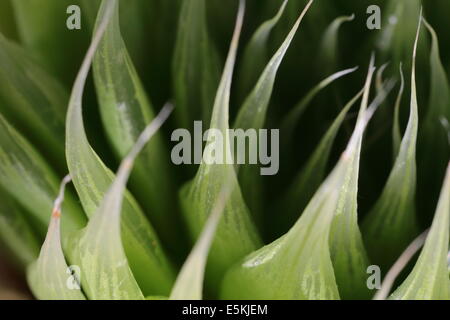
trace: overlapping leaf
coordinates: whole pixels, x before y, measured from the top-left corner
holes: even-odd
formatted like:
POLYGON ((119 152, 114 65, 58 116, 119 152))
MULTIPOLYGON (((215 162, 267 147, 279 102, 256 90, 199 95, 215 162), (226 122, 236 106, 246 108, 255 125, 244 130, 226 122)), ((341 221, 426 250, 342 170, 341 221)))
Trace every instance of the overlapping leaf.
POLYGON ((407 278, 391 297, 392 299, 415 300, 450 300, 450 283, 448 271, 447 257, 449 249, 450 200, 450 164, 449 164, 436 211, 432 226, 429 232, 423 249, 413 270, 407 278))
POLYGON ((350 109, 362 95, 364 91, 360 91, 356 96, 349 101, 336 118, 302 169, 297 174, 287 192, 283 197, 283 211, 285 216, 282 220, 287 227, 291 226, 298 218, 299 211, 304 210, 306 206, 322 182, 326 175, 326 169, 333 144, 337 134, 346 116, 350 109))
MULTIPOLYGON (((440 55, 438 38, 436 33, 429 23, 424 20, 424 24, 431 34, 432 42, 430 57, 431 78, 430 83, 430 91, 427 114, 424 119, 423 127, 419 134, 418 147, 419 181, 424 188, 418 191, 427 193, 431 203, 426 203, 421 209, 425 208, 428 210, 438 196, 440 187, 437 177, 441 177, 444 173, 450 154, 449 142, 447 130, 442 123, 450 123, 450 89, 447 75, 441 61, 440 55)), ((426 202, 428 199, 421 199, 421 202, 426 202)))
POLYGON ((411 80, 411 90, 410 115, 408 125, 401 144, 400 149, 392 170, 380 197, 363 223, 363 233, 368 252, 372 262, 382 267, 385 273, 387 267, 389 267, 412 240, 417 233, 417 224, 415 211, 416 171, 416 145, 418 126, 418 108, 416 88, 415 59, 421 24, 421 19, 418 26, 414 49, 413 58, 413 64, 411 80))
MULTIPOLYGON (((343 195, 346 195, 345 189, 355 170, 355 159, 359 158, 360 145, 364 130, 376 107, 376 104, 366 111, 371 77, 374 70, 370 70, 361 109, 361 115, 346 150, 332 172, 318 190, 297 222, 285 235, 268 245, 249 255, 228 271, 222 284, 221 297, 231 299, 339 299, 339 294, 333 269, 333 265, 330 255, 329 237, 332 224, 337 209, 339 210, 343 195)), ((351 181, 352 186, 356 181, 351 181)))
POLYGON ((288 1, 285 0, 275 16, 269 20, 265 21, 255 32, 245 48, 242 59, 239 75, 239 86, 238 84, 241 99, 245 99, 244 98, 256 83, 260 74, 264 69, 269 58, 268 47, 268 41, 272 31, 279 21, 283 14, 288 1))
MULTIPOLYGON (((24 208, 30 213, 30 222, 39 236, 43 238, 45 234, 46 227, 48 223, 48 212, 52 212, 53 202, 58 190, 59 180, 53 171, 40 154, 0 115, 0 186, 6 191, 24 208)), ((73 197, 68 197, 64 208, 66 212, 66 218, 63 224, 63 231, 69 231, 77 230, 84 225, 85 218, 79 207, 76 203, 73 197)))
MULTIPOLYGON (((73 89, 67 117, 66 146, 66 155, 68 162, 69 170, 83 206, 88 216, 92 216, 99 209, 101 202, 114 179, 113 173, 108 169, 90 146, 84 129, 82 113, 82 99, 85 81, 96 50, 117 4, 115 0, 110 1, 103 1, 99 16, 100 26, 96 32, 73 89)), ((168 294, 173 280, 173 271, 161 247, 153 229, 144 216, 140 208, 130 193, 125 192, 122 211, 122 237, 126 254, 131 268, 144 294, 168 294)), ((91 262, 90 252, 80 252, 91 262)), ((73 249, 76 249, 76 238, 73 243, 73 249)))
POLYGON ((196 238, 200 233, 211 211, 212 206, 220 191, 221 181, 231 177, 231 187, 233 191, 225 207, 222 219, 219 224, 209 257, 209 261, 206 276, 211 286, 216 288, 224 272, 229 266, 240 258, 259 247, 261 243, 255 227, 250 218, 250 214, 243 199, 232 164, 223 164, 213 163, 212 154, 206 150, 224 147, 220 151, 229 162, 231 155, 229 137, 226 131, 229 127, 228 122, 229 103, 231 83, 239 37, 242 24, 245 3, 241 1, 234 35, 232 40, 229 54, 217 94, 210 126, 216 131, 210 131, 202 163, 194 180, 185 185, 181 191, 180 197, 185 217, 192 237, 196 238), (223 145, 217 142, 217 130, 223 138, 223 145))
MULTIPOLYGON (((313 1, 309 1, 281 46, 269 62, 260 76, 260 78, 240 109, 233 127, 236 129, 241 129, 245 131, 249 129, 261 130, 265 124, 267 111, 272 93, 274 84, 278 70, 287 51, 304 17, 308 11, 313 1)), ((239 178, 244 197, 253 215, 256 222, 260 225, 262 206, 261 198, 263 194, 262 185, 260 179, 259 167, 255 165, 243 165, 239 170, 239 178)), ((258 32, 264 32, 264 24, 258 32)), ((253 37, 260 37, 263 35, 257 35, 253 37)), ((254 38, 253 41, 261 41, 254 38)), ((285 1, 281 10, 282 10, 286 2, 285 1)), ((272 150, 273 153, 279 150, 272 150)), ((271 148, 275 148, 274 143, 271 148)), ((270 23, 276 23, 276 20, 270 23)), ((249 50, 257 50, 255 49, 246 49, 249 50)))
MULTIPOLYGON (((119 25, 119 7, 116 7, 113 19, 109 25, 97 51, 93 64, 94 75, 102 119, 109 138, 117 154, 122 158, 127 154, 144 128, 154 117, 152 107, 129 56, 122 38, 119 25)), ((174 203, 171 199, 173 192, 172 179, 168 166, 169 160, 168 153, 163 144, 161 135, 157 134, 150 142, 137 159, 131 180, 131 189, 145 210, 157 232, 167 244, 174 248, 182 241, 180 237, 179 224, 175 223, 177 218, 174 203)))
POLYGON ((69 180, 68 176, 63 182, 57 199, 53 208, 46 238, 40 252, 38 259, 30 265, 27 272, 28 282, 34 295, 39 299, 44 300, 84 300, 86 299, 79 285, 79 274, 72 275, 72 270, 69 268, 65 259, 61 243, 61 232, 60 228, 61 220, 61 205, 64 198, 64 189, 69 180))
POLYGON ((204 228, 195 245, 183 266, 178 276, 170 296, 170 300, 198 300, 202 299, 203 293, 204 274, 208 255, 218 224, 220 220, 229 196, 232 191, 230 187, 230 179, 224 181, 221 190, 209 216, 204 228))
POLYGON ((0 33, 0 112, 34 143, 40 147, 52 159, 59 165, 63 162, 64 146, 64 117, 68 96, 64 88, 46 72, 28 55, 26 51, 8 40, 0 33))

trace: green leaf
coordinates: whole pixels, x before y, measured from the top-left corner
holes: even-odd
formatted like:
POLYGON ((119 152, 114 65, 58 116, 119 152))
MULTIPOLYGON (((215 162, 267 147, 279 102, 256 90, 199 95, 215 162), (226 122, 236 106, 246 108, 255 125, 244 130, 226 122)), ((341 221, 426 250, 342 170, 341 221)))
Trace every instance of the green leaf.
POLYGON ((326 88, 330 85, 335 81, 355 71, 358 68, 354 68, 346 69, 335 73, 328 77, 323 80, 309 91, 288 113, 283 119, 280 130, 283 134, 283 136, 287 137, 283 144, 284 145, 291 145, 291 140, 298 121, 312 101, 322 90, 326 88))
POLYGON ((372 68, 369 73, 361 109, 361 115, 346 150, 332 172, 318 190, 297 222, 285 235, 268 245, 250 254, 228 271, 222 283, 221 298, 232 299, 340 299, 330 256, 329 238, 332 222, 340 205, 340 199, 354 170, 355 160, 359 158, 359 151, 362 137, 368 122, 376 109, 376 104, 366 111, 371 78, 373 73, 372 68))
POLYGON ((401 62, 408 65, 411 61, 410 53, 412 50, 412 45, 415 37, 418 20, 411 17, 418 17, 421 10, 422 2, 421 0, 390 0, 383 11, 383 24, 384 26, 378 36, 376 44, 382 54, 382 58, 387 60, 388 56, 393 65, 397 65, 401 62))
POLYGON ((449 247, 450 202, 450 164, 449 164, 436 211, 432 226, 428 235, 423 249, 414 268, 410 274, 398 289, 392 294, 391 299, 414 300, 450 300, 450 283, 448 271, 447 258, 449 247))
POLYGON ((374 264, 379 265, 384 271, 388 268, 414 238, 418 232, 415 210, 416 174, 416 144, 419 118, 418 117, 418 109, 416 89, 415 60, 421 24, 419 21, 414 49, 413 58, 413 64, 411 80, 411 91, 410 114, 408 125, 401 144, 399 153, 381 195, 370 212, 363 222, 363 234, 369 256, 374 264))
POLYGON ((68 30, 66 23, 70 15, 67 12, 68 7, 72 5, 77 5, 71 0, 47 0, 44 6, 41 0, 36 0, 18 1, 14 0, 12 3, 17 24, 19 37, 24 46, 45 68, 48 72, 62 80, 67 85, 71 85, 75 75, 83 53, 88 42, 87 26, 84 25, 83 12, 81 12, 81 30, 68 30))
MULTIPOLYGON (((249 129, 253 129, 257 130, 262 129, 265 123, 267 111, 269 104, 278 70, 287 51, 304 17, 310 8, 312 2, 311 0, 304 9, 288 35, 281 46, 274 55, 269 62, 262 73, 256 85, 251 92, 240 109, 233 127, 236 129, 241 129, 245 131, 249 129)), ((258 165, 243 165, 239 170, 239 179, 245 200, 249 207, 257 224, 261 226, 261 217, 262 205, 261 198, 263 193, 260 174, 258 165)), ((283 7, 285 6, 286 2, 284 2, 283 7)))
MULTIPOLYGON (((268 45, 269 37, 272 31, 279 21, 285 10, 287 2, 289 1, 285 0, 275 16, 269 20, 265 21, 255 32, 245 48, 242 59, 239 75, 238 85, 241 99, 243 99, 247 95, 258 80, 259 75, 264 69, 269 58, 268 45)), ((278 67, 273 68, 278 70, 278 67)), ((282 56, 280 60, 281 63, 282 56)))
MULTIPOLYGON (((154 117, 152 107, 127 51, 121 35, 119 23, 119 7, 117 5, 113 18, 108 27, 96 53, 93 64, 94 75, 102 119, 109 138, 118 156, 122 158, 127 154, 144 128, 154 117)), ((175 192, 171 182, 173 178, 170 173, 168 152, 165 147, 161 135, 157 134, 150 142, 137 160, 131 178, 131 189, 149 217, 152 224, 162 238, 163 243, 167 243, 169 247, 177 248, 179 243, 183 241, 180 237, 181 232, 178 224, 174 202, 171 198, 175 192)))
MULTIPOLYGON (((103 163, 88 142, 84 128, 82 113, 82 100, 85 82, 94 56, 103 34, 107 27, 116 5, 116 0, 103 1, 99 16, 101 24, 98 28, 76 81, 71 96, 67 118, 66 145, 66 155, 70 173, 84 209, 88 216, 92 216, 99 208, 102 200, 114 179, 114 175, 103 163)), ((123 200, 122 217, 122 237, 126 254, 132 271, 144 294, 149 295, 168 294, 174 277, 172 268, 160 246, 159 241, 148 221, 144 216, 139 206, 130 193, 126 192, 123 200)))
POLYGON ((362 95, 364 91, 362 89, 358 94, 349 101, 341 111, 332 124, 304 166, 297 174, 287 192, 283 197, 283 211, 286 217, 281 220, 283 224, 283 229, 290 227, 298 218, 298 214, 307 207, 306 206, 323 181, 326 175, 326 170, 330 155, 336 136, 350 109, 362 95))
POLYGON ((28 282, 34 295, 39 299, 44 300, 86 300, 79 285, 79 279, 77 274, 71 276, 71 271, 68 266, 65 259, 61 244, 61 233, 60 229, 61 219, 61 205, 63 201, 65 185, 71 180, 68 175, 64 180, 61 186, 60 193, 53 208, 46 238, 41 250, 38 259, 28 269, 27 274, 28 282), (69 280, 73 280, 72 284, 69 280), (72 287, 69 285, 77 285, 72 287))
MULTIPOLYGON (((358 224, 358 189, 360 158, 362 142, 362 137, 357 145, 357 150, 352 156, 352 165, 348 167, 346 174, 346 179, 342 186, 330 234, 330 247, 334 270, 340 294, 343 299, 369 298, 370 294, 366 284, 367 276, 367 269, 369 262, 358 224)), ((377 108, 384 100, 394 85, 394 81, 389 81, 386 85, 379 93, 369 108, 377 108)), ((360 117, 364 116, 365 107, 367 104, 370 82, 368 81, 360 112, 360 117)))
MULTIPOLYGON (((28 211, 31 224, 39 237, 44 237, 48 223, 48 212, 51 212, 53 205, 53 201, 58 191, 59 180, 53 171, 43 158, 0 114, 0 186, 6 191, 24 208, 28 211)), ((66 218, 62 225, 64 233, 81 228, 85 222, 85 218, 74 198, 69 195, 64 208, 66 212, 66 218)))
POLYGON ((214 102, 214 94, 217 89, 219 78, 219 64, 217 55, 208 34, 206 19, 206 7, 205 0, 183 0, 178 25, 178 31, 173 61, 172 71, 173 85, 177 109, 175 113, 181 126, 185 128, 192 128, 194 119, 202 119, 207 126, 211 116, 211 107, 214 102))
POLYGON ((401 102, 404 90, 405 85, 405 81, 402 66, 402 64, 400 64, 400 75, 401 83, 399 91, 396 100, 394 109, 393 132, 392 131, 393 137, 393 152, 394 162, 399 152, 401 144, 401 140, 400 119, 400 112, 401 102))
POLYGON ((16 39, 17 37, 16 23, 15 22, 14 15, 12 9, 11 2, 10 0, 0 1, 0 33, 4 34, 7 37, 11 39, 16 39))
POLYGON ((14 256, 21 266, 26 266, 36 259, 39 253, 39 246, 37 238, 30 223, 26 220, 27 214, 4 190, 0 188, 0 239, 3 244, 5 244, 9 251, 14 256))
POLYGON ((178 276, 170 296, 170 300, 202 300, 203 288, 204 275, 208 254, 214 238, 216 230, 231 192, 232 191, 230 187, 232 180, 228 179, 223 185, 205 225, 205 226, 189 256, 183 266, 178 276))
POLYGON ((64 147, 64 118, 68 96, 64 88, 32 59, 24 49, 0 35, 0 112, 29 139, 43 150, 49 158, 58 164, 63 163, 64 147))
POLYGON ((341 16, 335 19, 328 27, 325 31, 321 41, 321 45, 320 45, 318 61, 320 65, 322 75, 331 74, 338 64, 338 38, 340 27, 346 22, 354 21, 355 15, 353 14, 349 16, 341 16))
MULTIPOLYGON (((220 191, 221 181, 228 178, 232 179, 231 186, 233 190, 218 227, 209 258, 206 276, 208 283, 212 288, 216 288, 226 269, 240 258, 259 247, 261 242, 244 201, 238 184, 233 164, 220 164, 212 163, 211 154, 205 151, 202 162, 194 180, 185 185, 180 192, 180 198, 183 210, 191 236, 195 239, 199 235, 211 212, 212 206, 220 191)), ((229 54, 221 82, 217 94, 211 121, 211 128, 219 130, 223 137, 223 154, 227 159, 231 159, 230 141, 227 137, 230 90, 232 77, 239 37, 243 21, 244 7, 244 1, 240 1, 240 7, 229 54)), ((214 147, 220 148, 221 144, 217 143, 214 131, 210 131, 205 150, 214 147)))
MULTIPOLYGON (((424 23, 431 35, 432 43, 430 57, 431 78, 430 81, 430 92, 427 112, 419 136, 418 149, 419 179, 420 185, 424 188, 418 192, 426 192, 433 205, 439 195, 440 185, 437 177, 443 177, 450 154, 448 135, 447 131, 441 123, 444 121, 450 122, 450 89, 448 79, 440 58, 439 42, 436 33, 428 22, 424 19, 424 23)), ((420 199, 425 202, 428 199, 420 199)))
MULTIPOLYGON (((171 111, 171 107, 166 107, 161 112, 159 116, 141 133, 132 149, 122 162, 114 181, 106 193, 98 209, 84 230, 79 234, 75 252, 85 274, 82 282, 84 290, 90 299, 107 299, 118 300, 123 299, 127 300, 132 299, 143 300, 144 296, 132 273, 123 248, 121 237, 121 211, 126 185, 136 158, 146 143, 150 140, 167 118, 171 111)), ((98 29, 102 29, 102 23, 98 29)))

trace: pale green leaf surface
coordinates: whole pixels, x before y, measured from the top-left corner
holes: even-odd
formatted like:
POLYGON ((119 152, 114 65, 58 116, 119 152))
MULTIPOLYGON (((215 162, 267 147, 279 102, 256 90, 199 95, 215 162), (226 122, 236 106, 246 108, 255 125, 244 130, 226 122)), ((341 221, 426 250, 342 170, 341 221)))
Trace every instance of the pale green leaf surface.
POLYGON ((362 95, 364 91, 362 90, 346 104, 323 137, 317 147, 307 161, 303 168, 297 174, 283 199, 283 206, 286 217, 286 223, 290 226, 298 219, 298 215, 306 206, 322 182, 325 177, 326 169, 333 144, 337 134, 346 116, 350 109, 362 95))
MULTIPOLYGON (((330 245, 331 257, 340 294, 343 299, 352 299, 369 297, 370 293, 366 285, 367 275, 366 271, 369 264, 367 254, 364 247, 360 230, 358 224, 358 189, 360 158, 362 143, 362 136, 355 151, 351 156, 352 165, 348 166, 346 173, 346 178, 340 190, 338 204, 335 214, 330 233, 330 245)), ((390 80, 377 95, 370 108, 377 108, 385 99, 387 95, 395 84, 390 80)), ((360 111, 360 117, 363 117, 369 98, 370 79, 367 80, 365 92, 360 111)))
MULTIPOLYGON (((206 275, 208 282, 212 287, 216 287, 226 269, 240 258, 259 247, 261 242, 244 201, 239 187, 233 165, 212 163, 211 152, 205 152, 202 163, 194 179, 182 188, 180 195, 180 199, 187 224, 192 237, 197 238, 207 220, 214 202, 220 191, 220 182, 230 177, 233 191, 227 204, 217 230, 208 260, 206 275)), ((235 30, 223 76, 217 94, 211 121, 211 127, 220 131, 225 138, 222 151, 227 160, 231 159, 230 143, 226 131, 229 127, 228 120, 229 105, 231 82, 240 32, 242 24, 245 3, 241 1, 235 30)), ((216 142, 214 133, 210 130, 205 150, 212 147, 221 148, 220 144, 216 142)))
POLYGON ((34 263, 30 265, 27 271, 28 282, 34 295, 39 299, 44 300, 86 300, 79 286, 79 282, 78 275, 72 275, 66 262, 61 244, 61 233, 60 229, 61 219, 61 205, 63 201, 65 185, 70 181, 70 177, 66 177, 61 186, 60 193, 53 208, 46 238, 42 247, 38 258, 34 263))
MULTIPOLYGON (((120 158, 124 157, 129 151, 144 128, 154 117, 152 107, 127 51, 121 35, 119 23, 119 6, 118 6, 101 42, 95 56, 93 64, 94 76, 103 123, 113 147, 120 158)), ((131 189, 149 217, 152 224, 165 242, 175 248, 181 240, 178 226, 175 222, 177 218, 171 197, 174 192, 171 183, 173 179, 170 174, 168 152, 165 148, 161 137, 158 133, 149 143, 136 161, 131 180, 131 189)))
POLYGON ((195 245, 183 266, 172 289, 171 294, 169 299, 174 300, 201 300, 203 295, 203 289, 204 275, 208 254, 217 229, 218 224, 220 220, 229 196, 232 190, 230 188, 230 179, 224 181, 224 183, 216 201, 201 233, 195 245))
MULTIPOLYGON (((228 271, 222 283, 221 297, 227 299, 339 299, 339 293, 334 274, 332 261, 330 255, 329 238, 332 222, 339 204, 341 191, 344 187, 355 164, 354 160, 359 152, 359 146, 365 129, 377 106, 372 107, 366 111, 369 85, 366 85, 364 97, 360 116, 353 134, 346 150, 332 172, 318 190, 296 223, 285 235, 268 245, 250 254, 228 271)), ((373 73, 372 69, 368 77, 373 73)))
MULTIPOLYGON (((92 216, 98 209, 106 193, 114 179, 114 175, 103 163, 88 142, 84 128, 82 113, 82 100, 85 82, 94 56, 104 31, 105 31, 116 4, 116 0, 104 2, 99 16, 102 22, 94 37, 73 89, 67 117, 66 146, 66 155, 70 172, 82 204, 88 216, 92 216)), ((172 268, 160 246, 154 231, 135 200, 129 192, 125 192, 122 211, 122 238, 126 255, 131 268, 144 294, 168 294, 174 277, 172 268)), ((76 241, 73 241, 73 250, 76 246, 76 241)))
POLYGON ((414 268, 410 274, 397 290, 392 294, 391 299, 414 300, 450 300, 450 284, 447 261, 449 246, 450 203, 450 164, 449 164, 436 211, 432 226, 429 232, 423 249, 414 268))
MULTIPOLYGON (((80 233, 75 251, 81 264, 81 268, 85 271, 82 284, 87 296, 92 299, 135 300, 143 300, 144 296, 132 273, 123 248, 121 237, 121 209, 127 181, 129 177, 135 160, 146 144, 153 136, 171 112, 171 108, 167 107, 161 113, 141 134, 130 152, 122 162, 114 181, 106 193, 98 209, 84 230, 80 233)), ((149 276, 159 276, 150 274, 149 276)))

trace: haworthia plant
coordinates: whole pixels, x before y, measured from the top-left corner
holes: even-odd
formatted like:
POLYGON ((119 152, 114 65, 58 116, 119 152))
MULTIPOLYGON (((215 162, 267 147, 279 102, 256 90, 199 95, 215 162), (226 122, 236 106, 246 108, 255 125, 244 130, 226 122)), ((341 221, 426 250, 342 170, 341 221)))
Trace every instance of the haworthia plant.
MULTIPOLYGON (((234 299, 450 299, 449 273, 450 115, 448 1, 396 0, 374 2, 381 10, 357 0, 77 0, 1 0, 0 11, 0 270, 14 269, 14 282, 26 283, 34 298, 75 300, 112 299, 137 300, 234 299), (365 75, 356 66, 364 66, 370 58, 369 73, 365 75), (236 143, 240 133, 244 133, 244 149, 236 143), (269 153, 276 170, 267 172, 269 153), (249 152, 256 152, 256 164, 250 163, 249 152), (201 121, 204 132, 198 132, 195 121, 201 121), (359 111, 352 107, 361 99, 359 111), (404 97, 410 94, 409 109, 404 97), (379 22, 380 30, 370 28, 379 22)), ((12 292, 10 274, 0 273, 0 299, 12 292)))

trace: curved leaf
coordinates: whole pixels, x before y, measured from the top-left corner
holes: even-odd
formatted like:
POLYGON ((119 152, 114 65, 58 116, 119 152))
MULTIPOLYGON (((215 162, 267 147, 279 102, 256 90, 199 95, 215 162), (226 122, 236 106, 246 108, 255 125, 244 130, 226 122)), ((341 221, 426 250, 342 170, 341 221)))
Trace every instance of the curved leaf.
MULTIPOLYGON (((341 297, 344 299, 368 298, 370 294, 366 283, 367 279, 367 275, 366 271, 369 263, 366 251, 364 247, 360 230, 358 224, 358 189, 360 158, 362 142, 362 137, 357 145, 357 150, 352 157, 353 164, 349 166, 346 175, 346 180, 343 184, 339 196, 339 202, 332 225, 330 236, 330 247, 334 270, 341 297)), ((394 81, 389 81, 385 87, 381 90, 373 102, 370 108, 377 108, 385 99, 394 85, 394 81)), ((363 116, 364 107, 367 103, 368 96, 363 96, 363 103, 361 107, 360 116, 363 116)), ((368 82, 365 93, 369 93, 370 82, 368 82)))
POLYGON ((45 151, 48 157, 58 164, 63 163, 64 147, 64 118, 68 96, 64 88, 31 59, 25 50, 5 38, 0 34, 0 112, 35 144, 45 151))
MULTIPOLYGON (((275 80, 278 70, 285 55, 304 17, 308 11, 313 1, 309 1, 281 46, 269 62, 262 73, 256 85, 251 92, 240 109, 233 127, 236 129, 244 129, 242 130, 253 129, 258 130, 263 128, 266 118, 267 111, 272 93, 275 80)), ((239 171, 239 177, 244 197, 250 209, 257 224, 261 226, 261 216, 262 206, 261 197, 263 193, 262 187, 260 179, 259 167, 254 165, 244 165, 239 171)), ((283 7, 285 6, 286 2, 284 2, 283 7)))
POLYGON ((428 198, 430 203, 422 203, 421 209, 431 213, 432 206, 438 197, 440 188, 440 184, 436 177, 441 177, 444 175, 448 159, 450 158, 450 150, 447 130, 441 125, 442 121, 450 122, 450 89, 448 79, 440 58, 439 43, 436 33, 428 22, 424 19, 424 24, 431 34, 432 42, 430 57, 431 78, 430 81, 430 92, 427 112, 419 136, 418 148, 419 182, 419 193, 425 193, 429 196, 421 200, 421 202, 426 202, 428 198))
POLYGON ((314 194, 320 186, 326 174, 326 169, 333 144, 337 134, 346 116, 350 109, 362 95, 364 91, 362 89, 358 94, 349 101, 336 118, 302 169, 297 174, 283 199, 283 211, 286 216, 283 220, 283 229, 291 226, 298 218, 298 213, 304 210, 314 194))
POLYGON ((407 128, 402 141, 399 153, 389 177, 380 197, 363 222, 363 234, 369 256, 374 264, 379 265, 385 271, 395 260, 413 239, 418 233, 414 202, 416 187, 416 145, 418 126, 418 108, 416 90, 415 61, 417 46, 421 24, 419 21, 416 38, 413 56, 413 63, 411 83, 411 93, 410 116, 407 128))
POLYGON ((365 129, 377 106, 377 104, 366 110, 371 78, 373 73, 372 68, 369 73, 361 109, 361 115, 346 150, 332 172, 318 190, 296 223, 285 235, 268 245, 247 256, 227 272, 222 284, 221 297, 227 299, 340 299, 330 256, 329 238, 332 222, 339 207, 340 198, 355 166, 355 158, 359 158, 359 147, 365 129))
POLYGON ((26 266, 36 259, 39 253, 39 243, 31 225, 26 219, 27 214, 5 191, 0 188, 0 237, 1 243, 5 244, 9 251, 14 256, 21 266, 26 266))
POLYGON ((214 238, 216 230, 231 192, 230 184, 232 180, 228 179, 223 185, 206 223, 204 228, 191 252, 183 266, 178 276, 170 296, 170 300, 202 300, 204 275, 208 254, 214 238))
MULTIPOLYGON (((59 180, 53 171, 38 152, 0 115, 0 186, 6 191, 24 208, 29 212, 31 224, 39 236, 43 238, 45 234, 48 223, 48 212, 51 212, 53 205, 53 200, 58 191, 59 180)), ((82 227, 85 222, 85 218, 74 198, 69 196, 65 204, 64 209, 66 213, 66 218, 62 225, 64 233, 76 230, 82 227)))
POLYGON ((325 75, 327 74, 331 74, 338 64, 338 45, 337 45, 339 37, 338 38, 340 27, 346 22, 354 21, 355 15, 353 14, 349 16, 341 16, 335 19, 328 27, 325 31, 321 41, 318 60, 321 70, 321 74, 325 75))
POLYGON ((205 0, 184 0, 182 4, 178 26, 178 31, 173 62, 172 74, 174 81, 173 85, 175 94, 175 100, 177 107, 175 114, 178 118, 179 124, 185 128, 191 128, 194 120, 201 119, 208 125, 211 115, 211 107, 214 102, 214 93, 217 88, 219 80, 219 67, 217 54, 209 38, 206 20, 206 7, 205 0))
POLYGON ((392 299, 415 300, 450 300, 450 284, 447 261, 447 256, 449 249, 450 200, 450 164, 449 164, 443 186, 439 202, 436 211, 432 226, 428 235, 423 249, 413 270, 407 278, 391 297, 392 299))
MULTIPOLYGON (((119 4, 115 9, 114 16, 108 27, 96 53, 93 64, 94 76, 103 123, 109 138, 118 156, 122 158, 128 153, 144 128, 154 117, 152 107, 127 51, 121 35, 119 23, 119 4)), ((174 248, 181 242, 179 225, 176 221, 176 210, 171 196, 174 192, 171 182, 173 180, 170 174, 168 152, 165 148, 161 137, 158 133, 146 147, 137 160, 131 178, 131 189, 149 217, 152 224, 165 243, 174 248)))
POLYGON ((264 69, 267 63, 269 57, 268 48, 268 42, 270 34, 281 18, 285 10, 288 0, 285 0, 274 17, 266 21, 255 31, 244 50, 239 75, 238 85, 241 99, 245 99, 244 98, 256 83, 260 74, 264 69))
POLYGON ((41 0, 13 1, 12 3, 17 24, 20 41, 45 68, 48 72, 62 80, 68 85, 72 83, 81 59, 82 53, 88 43, 88 34, 84 31, 89 29, 84 26, 83 15, 81 18, 81 29, 69 30, 66 25, 66 21, 69 17, 67 10, 70 6, 76 4, 71 0, 47 0, 44 6, 41 0))
MULTIPOLYGON (((172 108, 164 108, 158 117, 141 133, 131 151, 122 162, 114 181, 106 193, 98 209, 89 222, 87 226, 78 236, 75 252, 76 260, 80 262, 84 275, 82 282, 84 290, 90 299, 109 299, 116 300, 123 299, 127 300, 132 299, 144 300, 144 296, 132 273, 123 248, 121 237, 121 213, 123 198, 127 182, 135 160, 137 156, 167 118, 172 108)), ((101 30, 102 24, 98 29, 101 30)))
POLYGON ((38 299, 45 300, 86 300, 79 285, 79 279, 77 274, 72 275, 65 259, 61 244, 60 222, 62 213, 61 207, 64 197, 64 192, 66 184, 71 180, 68 175, 63 181, 58 198, 56 199, 54 207, 52 211, 51 218, 46 238, 41 250, 38 259, 28 269, 27 274, 28 282, 34 294, 38 299), (70 279, 75 282, 70 283, 70 279), (74 285, 72 288, 70 285, 74 285))
MULTIPOLYGON (((200 233, 211 211, 212 206, 220 191, 220 181, 230 177, 232 192, 224 210, 223 216, 219 224, 209 257, 206 277, 212 288, 217 288, 217 285, 226 269, 240 258, 259 247, 261 242, 253 224, 239 188, 233 164, 217 164, 212 162, 211 153, 205 153, 203 161, 195 178, 181 189, 180 198, 184 214, 192 237, 196 238, 200 233)), ((229 54, 223 75, 217 94, 211 121, 211 128, 219 130, 223 137, 223 154, 226 159, 231 159, 230 141, 227 133, 230 91, 232 77, 239 37, 243 21, 244 7, 244 1, 240 1, 239 12, 229 54)), ((206 148, 213 146, 222 147, 222 145, 216 142, 214 133, 210 130, 206 148)))
MULTIPOLYGON (((283 119, 280 129, 284 136, 289 137, 286 139, 291 139, 293 133, 295 129, 297 123, 300 118, 312 101, 321 91, 340 78, 353 72, 358 68, 356 67, 354 68, 346 69, 335 73, 328 77, 323 80, 313 88, 304 96, 300 102, 295 105, 283 119)), ((284 145, 290 145, 289 140, 284 142, 284 145)))
POLYGON ((394 109, 393 132, 393 152, 394 162, 399 152, 401 144, 401 140, 400 119, 400 112, 401 102, 404 90, 405 82, 402 66, 402 64, 400 64, 400 75, 401 83, 398 95, 397 96, 394 109))
MULTIPOLYGON (((72 93, 67 116, 66 143, 66 154, 69 170, 83 206, 88 216, 92 216, 98 209, 106 193, 114 179, 114 175, 103 163, 88 142, 84 128, 82 113, 82 101, 84 86, 94 55, 109 22, 116 4, 116 0, 103 1, 99 16, 101 24, 97 30, 76 81, 72 93)), ((122 237, 125 250, 132 271, 145 295, 157 294, 168 294, 174 277, 172 269, 151 226, 144 216, 140 208, 130 193, 126 192, 123 200, 122 231, 122 237)), ((75 240, 73 246, 77 246, 75 240)))

